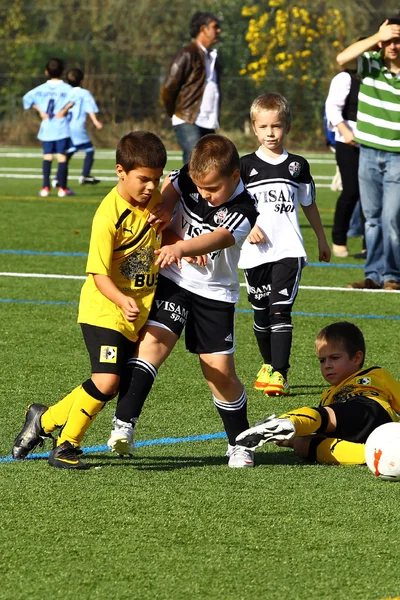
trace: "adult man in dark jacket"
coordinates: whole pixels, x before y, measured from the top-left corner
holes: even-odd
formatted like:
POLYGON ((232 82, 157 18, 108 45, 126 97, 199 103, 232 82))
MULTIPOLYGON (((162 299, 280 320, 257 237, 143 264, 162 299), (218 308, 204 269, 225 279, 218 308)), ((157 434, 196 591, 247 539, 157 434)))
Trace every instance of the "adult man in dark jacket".
POLYGON ((218 42, 221 29, 218 19, 212 12, 196 12, 190 22, 190 34, 193 39, 191 43, 183 47, 175 56, 172 62, 169 73, 162 87, 161 97, 167 112, 171 118, 173 127, 178 142, 183 151, 183 161, 187 164, 192 149, 198 140, 206 134, 213 133, 219 125, 218 121, 220 104, 220 82, 221 66, 217 56, 217 51, 211 47, 218 42))

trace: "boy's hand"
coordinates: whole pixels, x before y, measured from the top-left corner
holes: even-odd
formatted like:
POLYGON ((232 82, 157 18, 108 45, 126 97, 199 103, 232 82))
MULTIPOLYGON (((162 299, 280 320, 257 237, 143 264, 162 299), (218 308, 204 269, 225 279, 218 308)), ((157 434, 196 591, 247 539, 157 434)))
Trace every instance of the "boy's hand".
POLYGON ((125 295, 124 297, 119 305, 123 312, 127 321, 130 322, 134 322, 138 318, 140 311, 134 299, 125 295))
POLYGON ((331 254, 331 250, 328 244, 326 239, 322 240, 318 240, 319 255, 319 260, 323 262, 330 262, 331 254))
POLYGON ((181 270, 182 266, 181 261, 183 253, 178 244, 176 244, 163 246, 160 250, 155 250, 155 254, 159 256, 158 257, 155 263, 156 266, 160 266, 161 269, 171 264, 176 263, 181 270))
POLYGON ((155 205, 149 214, 147 221, 150 225, 155 226, 159 225, 157 229, 158 233, 162 232, 168 225, 171 220, 172 216, 172 212, 165 207, 162 203, 155 205))
POLYGON ((182 257, 190 264, 197 264, 198 266, 205 267, 207 263, 207 255, 200 255, 202 256, 190 257, 182 257))
POLYGON ((248 240, 250 244, 267 243, 267 239, 264 233, 260 227, 256 224, 252 229, 247 237, 247 241, 248 240))

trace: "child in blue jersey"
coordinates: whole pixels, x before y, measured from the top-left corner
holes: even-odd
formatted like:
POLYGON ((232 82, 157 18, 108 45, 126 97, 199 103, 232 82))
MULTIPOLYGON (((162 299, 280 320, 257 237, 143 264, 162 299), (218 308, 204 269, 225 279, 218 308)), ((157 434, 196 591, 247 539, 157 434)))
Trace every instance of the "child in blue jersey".
POLYGON ((86 128, 86 124, 87 116, 89 116, 97 130, 101 130, 103 126, 96 116, 99 111, 98 107, 94 98, 90 91, 81 87, 84 75, 80 69, 74 68, 67 72, 67 82, 74 88, 72 101, 74 104, 69 110, 67 116, 69 122, 70 136, 72 145, 68 153, 68 162, 75 152, 81 151, 85 152, 85 156, 83 166, 82 173, 79 179, 79 184, 98 184, 100 180, 91 176, 91 170, 94 160, 94 148, 86 128))
POLYGON ((67 119, 62 111, 71 98, 72 87, 60 79, 64 69, 63 61, 57 58, 52 58, 47 62, 46 73, 50 79, 25 94, 23 98, 23 105, 25 110, 32 108, 38 112, 42 120, 37 138, 43 143, 43 186, 38 195, 46 198, 50 192, 50 176, 53 156, 55 153, 58 163, 57 177, 58 185, 58 196, 63 197, 73 195, 72 191, 67 188, 67 157, 66 153, 69 146, 69 128, 67 119))

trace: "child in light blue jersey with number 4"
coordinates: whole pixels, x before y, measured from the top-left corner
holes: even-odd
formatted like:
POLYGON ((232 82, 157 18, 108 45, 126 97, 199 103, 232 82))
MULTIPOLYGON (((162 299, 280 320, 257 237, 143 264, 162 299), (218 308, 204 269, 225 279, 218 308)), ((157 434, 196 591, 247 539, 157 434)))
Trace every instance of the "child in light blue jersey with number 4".
POLYGON ((64 69, 63 61, 57 58, 52 58, 47 62, 46 73, 50 79, 25 94, 23 98, 23 105, 25 110, 32 108, 38 112, 42 120, 37 138, 42 141, 43 149, 43 186, 38 195, 46 198, 50 193, 50 177, 53 155, 56 154, 58 165, 57 176, 59 197, 74 195, 72 191, 67 188, 67 150, 70 144, 69 139, 69 128, 67 119, 62 111, 69 101, 73 88, 60 79, 64 69))

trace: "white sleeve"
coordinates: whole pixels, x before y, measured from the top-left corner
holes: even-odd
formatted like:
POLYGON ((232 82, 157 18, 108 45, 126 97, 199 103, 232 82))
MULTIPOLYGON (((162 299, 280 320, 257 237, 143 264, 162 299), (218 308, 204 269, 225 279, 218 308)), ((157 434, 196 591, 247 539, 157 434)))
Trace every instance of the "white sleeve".
POLYGON ((343 115, 343 109, 348 95, 349 95, 351 84, 351 76, 346 72, 341 72, 332 79, 328 95, 325 106, 328 128, 331 130, 344 120, 343 115))

